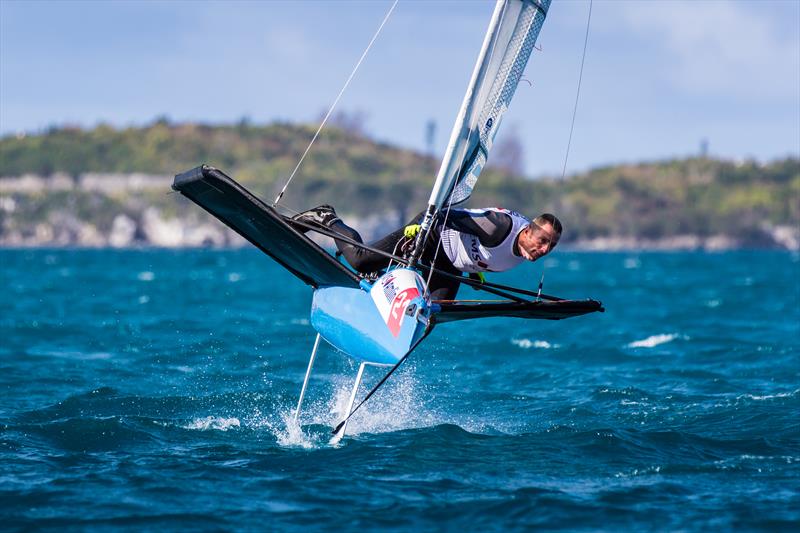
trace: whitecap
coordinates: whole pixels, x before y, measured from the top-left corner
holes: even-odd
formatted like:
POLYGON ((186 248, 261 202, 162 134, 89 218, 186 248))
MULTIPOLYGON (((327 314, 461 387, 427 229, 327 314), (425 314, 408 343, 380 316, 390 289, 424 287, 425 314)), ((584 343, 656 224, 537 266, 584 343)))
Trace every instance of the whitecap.
POLYGON ((234 272, 229 274, 228 275, 228 281, 232 283, 238 282, 242 279, 242 275, 238 273, 234 272))
POLYGON ((27 353, 39 356, 48 356, 60 358, 90 361, 95 360, 107 360, 112 358, 113 354, 106 352, 84 352, 73 350, 61 350, 57 349, 51 350, 46 349, 30 348, 27 353))
POLYGON ((642 402, 640 402, 629 400, 623 399, 620 401, 620 405, 626 405, 624 406, 633 405, 647 405, 642 402))
POLYGON ((629 472, 618 472, 614 477, 621 478, 644 476, 658 474, 660 474, 662 466, 658 465, 647 467, 640 469, 634 469, 629 472))
POLYGON ((630 348, 652 348, 672 341, 680 337, 678 334, 660 334, 656 335, 653 335, 645 339, 632 342, 626 346, 630 348))
POLYGON ((748 399, 756 401, 761 401, 782 398, 792 397, 800 393, 800 389, 791 392, 787 392, 779 393, 768 395, 759 395, 745 394, 737 397, 737 400, 742 399, 748 399))
POLYGON ((183 428, 186 429, 206 431, 210 429, 214 430, 227 431, 232 428, 241 426, 239 419, 234 417, 229 418, 210 416, 201 418, 197 418, 183 428))
POLYGON ((137 278, 141 281, 152 281, 155 277, 154 273, 151 271, 145 271, 138 273, 137 278))
POLYGON ((535 348, 547 349, 560 347, 560 344, 552 344, 546 341, 540 340, 532 340, 525 338, 520 339, 511 339, 512 344, 524 349, 535 348))
POLYGON ((149 302, 150 300, 149 296, 145 295, 143 295, 138 298, 138 303, 141 304, 145 304, 149 302))
POLYGON ((106 352, 89 352, 76 357, 77 359, 86 360, 107 360, 112 358, 114 356, 110 353, 106 352))
POLYGON ((641 261, 637 258, 626 258, 624 262, 624 268, 627 269, 638 269, 641 265, 641 261))

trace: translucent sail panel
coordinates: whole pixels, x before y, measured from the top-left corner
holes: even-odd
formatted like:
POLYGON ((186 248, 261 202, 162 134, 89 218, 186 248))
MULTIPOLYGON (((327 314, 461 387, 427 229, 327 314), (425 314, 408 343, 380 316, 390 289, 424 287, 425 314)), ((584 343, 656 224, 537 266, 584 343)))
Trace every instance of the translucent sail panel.
POLYGON ((440 209, 448 197, 453 205, 463 202, 468 199, 486 162, 502 119, 512 99, 545 19, 551 0, 499 0, 456 123, 429 202, 440 209))

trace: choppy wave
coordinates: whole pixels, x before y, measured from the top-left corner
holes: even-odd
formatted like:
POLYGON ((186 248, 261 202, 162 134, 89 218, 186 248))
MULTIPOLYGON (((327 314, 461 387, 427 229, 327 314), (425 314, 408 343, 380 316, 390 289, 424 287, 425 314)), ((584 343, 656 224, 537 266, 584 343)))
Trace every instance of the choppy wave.
POLYGON ((757 395, 749 394, 745 394, 738 397, 737 396, 737 400, 746 399, 758 401, 774 400, 775 399, 797 397, 800 393, 800 388, 790 392, 783 392, 772 394, 757 395))
MULTIPOLYGON (((558 529, 637 530, 798 529, 800 514, 795 503, 800 474, 800 388, 800 316, 791 279, 797 262, 786 255, 620 254, 558 254, 559 270, 548 273, 549 293, 572 298, 593 297, 603 300, 608 312, 562 321, 487 320, 442 324, 350 422, 346 439, 332 446, 331 429, 342 419, 358 365, 326 345, 319 352, 299 421, 293 417, 311 343, 307 287, 255 252, 212 252, 0 251, 15 296, 1 309, 0 512, 8 529, 271 529, 295 531, 342 525, 362 529, 558 529)), ((358 399, 380 379, 386 369, 368 369, 358 399)), ((530 270, 497 281, 523 285, 539 275, 530 270)))

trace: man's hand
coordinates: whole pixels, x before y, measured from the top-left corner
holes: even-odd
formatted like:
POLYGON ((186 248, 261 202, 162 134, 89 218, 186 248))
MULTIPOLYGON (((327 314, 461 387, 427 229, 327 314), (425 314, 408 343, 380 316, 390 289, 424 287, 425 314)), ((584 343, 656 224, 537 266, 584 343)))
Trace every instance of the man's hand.
POLYGON ((414 238, 419 232, 422 227, 418 224, 410 224, 404 228, 404 236, 407 238, 414 238))

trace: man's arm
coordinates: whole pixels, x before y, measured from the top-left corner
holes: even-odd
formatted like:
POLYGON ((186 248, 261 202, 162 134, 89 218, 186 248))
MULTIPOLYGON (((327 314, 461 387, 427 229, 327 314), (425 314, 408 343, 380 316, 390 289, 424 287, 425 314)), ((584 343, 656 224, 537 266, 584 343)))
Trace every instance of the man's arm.
POLYGON ((507 214, 494 211, 487 211, 476 213, 460 209, 451 209, 444 226, 460 232, 467 233, 477 236, 481 244, 488 247, 498 246, 509 234, 513 225, 511 217, 507 214))

